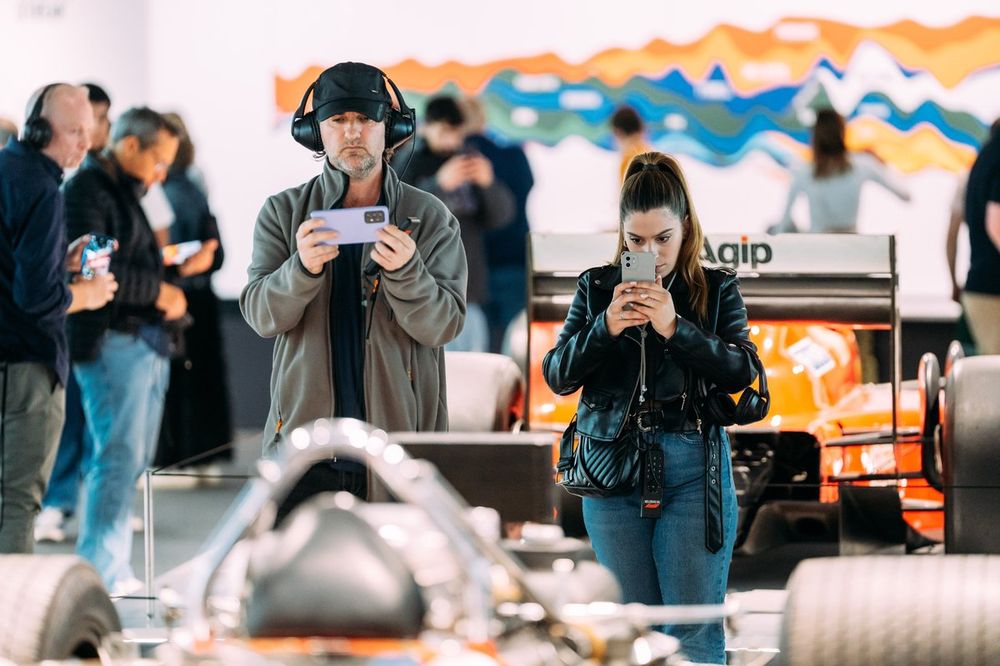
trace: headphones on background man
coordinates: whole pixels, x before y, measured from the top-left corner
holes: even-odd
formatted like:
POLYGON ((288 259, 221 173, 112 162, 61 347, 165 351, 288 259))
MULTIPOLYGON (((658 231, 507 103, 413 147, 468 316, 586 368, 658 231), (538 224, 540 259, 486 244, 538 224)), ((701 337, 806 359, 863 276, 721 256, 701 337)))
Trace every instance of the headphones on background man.
POLYGON ((30 147, 40 151, 52 141, 53 129, 48 119, 41 116, 45 99, 52 89, 63 84, 58 82, 46 85, 39 94, 24 124, 21 141, 30 147))
MULTIPOLYGON (((401 92, 394 82, 380 69, 373 67, 383 78, 395 96, 395 100, 390 100, 390 106, 385 116, 386 130, 386 150, 393 150, 415 135, 416 127, 416 113, 412 107, 407 106, 401 92)), ((306 90, 298 107, 294 114, 291 126, 291 133, 294 141, 315 152, 323 152, 323 145, 319 125, 314 110, 306 113, 305 106, 319 79, 317 78, 306 90)))
POLYGON ((770 402, 765 369, 757 354, 749 341, 738 340, 735 344, 748 353, 754 366, 758 372, 759 392, 751 387, 745 388, 737 403, 728 393, 716 388, 708 392, 703 404, 705 415, 710 422, 720 425, 745 425, 757 422, 766 417, 769 411, 770 402))

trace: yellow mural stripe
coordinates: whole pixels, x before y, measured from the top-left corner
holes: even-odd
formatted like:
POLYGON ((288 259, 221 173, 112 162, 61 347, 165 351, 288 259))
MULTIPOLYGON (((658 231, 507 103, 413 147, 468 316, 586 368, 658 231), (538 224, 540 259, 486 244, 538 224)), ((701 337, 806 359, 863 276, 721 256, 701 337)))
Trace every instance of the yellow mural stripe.
POLYGON ((846 140, 849 150, 869 150, 885 162, 906 173, 914 173, 929 167, 934 167, 956 172, 966 171, 976 159, 976 150, 969 146, 952 142, 936 128, 928 124, 922 124, 908 132, 901 132, 883 121, 872 118, 859 118, 849 123, 846 140))

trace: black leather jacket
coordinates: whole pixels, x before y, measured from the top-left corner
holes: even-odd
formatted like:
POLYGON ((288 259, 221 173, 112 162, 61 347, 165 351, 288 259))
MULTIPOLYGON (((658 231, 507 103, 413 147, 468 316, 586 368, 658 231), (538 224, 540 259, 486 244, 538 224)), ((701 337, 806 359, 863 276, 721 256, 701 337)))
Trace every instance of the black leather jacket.
MULTIPOLYGON (((627 417, 634 412, 639 375, 639 331, 631 327, 616 339, 607 330, 604 314, 612 299, 614 287, 620 282, 620 266, 603 266, 590 269, 581 275, 576 293, 555 347, 546 354, 543 363, 544 376, 551 389, 562 396, 583 388, 577 415, 577 431, 594 439, 615 440, 629 423, 627 417)), ((678 280, 671 291, 678 316, 677 331, 664 344, 665 353, 692 378, 701 378, 727 392, 737 392, 751 385, 757 375, 747 351, 733 344, 737 339, 748 340, 747 314, 735 272, 728 269, 704 268, 709 287, 706 328, 701 328, 689 306, 687 286, 678 280)), ((721 455, 729 455, 723 450, 722 428, 713 424, 702 424, 706 447, 706 547, 713 553, 723 546, 721 455)), ((650 390, 656 397, 669 397, 676 381, 666 373, 671 364, 659 364, 662 369, 650 390)), ((699 417, 697 395, 687 395, 696 413, 699 417)))

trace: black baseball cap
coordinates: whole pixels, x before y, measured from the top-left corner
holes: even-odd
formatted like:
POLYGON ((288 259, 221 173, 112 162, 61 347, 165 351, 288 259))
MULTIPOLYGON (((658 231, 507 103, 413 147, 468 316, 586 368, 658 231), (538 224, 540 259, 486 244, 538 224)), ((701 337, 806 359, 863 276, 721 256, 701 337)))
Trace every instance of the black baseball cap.
POLYGON ((360 113, 373 120, 380 122, 384 120, 392 103, 381 70, 363 63, 344 62, 329 68, 322 72, 316 82, 313 93, 313 108, 318 122, 322 121, 336 114, 351 111, 360 113))

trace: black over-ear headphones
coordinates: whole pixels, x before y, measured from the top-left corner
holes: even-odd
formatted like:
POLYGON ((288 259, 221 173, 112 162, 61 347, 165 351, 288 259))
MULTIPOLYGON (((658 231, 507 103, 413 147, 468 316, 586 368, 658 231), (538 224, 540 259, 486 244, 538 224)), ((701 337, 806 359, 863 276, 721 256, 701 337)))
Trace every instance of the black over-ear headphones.
MULTIPOLYGON (((407 106, 401 92, 394 82, 381 70, 372 67, 379 72, 391 88, 398 103, 398 108, 391 105, 385 116, 386 130, 386 150, 393 150, 414 136, 416 128, 416 114, 412 107, 407 106)), ((294 140, 314 152, 323 152, 323 145, 319 125, 314 110, 305 114, 305 106, 316 84, 315 80, 306 90, 292 120, 291 133, 294 140)))
POLYGON ((749 341, 740 340, 735 344, 748 353, 758 373, 759 392, 751 387, 746 388, 737 402, 727 393, 716 388, 709 392, 703 404, 705 415, 710 422, 720 425, 745 425, 759 421, 766 417, 769 411, 770 402, 765 369, 749 341))
POLYGON ((49 120, 41 116, 46 96, 53 88, 63 84, 59 83, 53 83, 45 86, 38 96, 25 122, 22 134, 22 142, 37 150, 42 150, 52 141, 53 130, 49 120))

